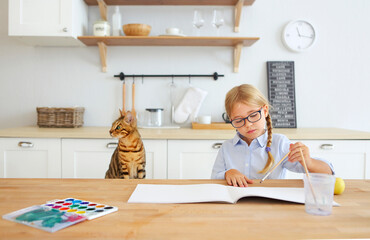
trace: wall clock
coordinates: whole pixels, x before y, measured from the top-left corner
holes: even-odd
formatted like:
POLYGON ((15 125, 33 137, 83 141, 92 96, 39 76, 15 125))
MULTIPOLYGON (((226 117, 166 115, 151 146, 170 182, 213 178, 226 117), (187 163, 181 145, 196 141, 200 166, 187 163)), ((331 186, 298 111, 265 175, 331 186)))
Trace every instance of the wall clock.
POLYGON ((303 20, 296 20, 288 23, 285 27, 282 34, 282 39, 285 46, 290 50, 297 52, 301 52, 306 51, 312 47, 315 42, 317 38, 317 33, 315 29, 312 24, 307 21, 303 20))

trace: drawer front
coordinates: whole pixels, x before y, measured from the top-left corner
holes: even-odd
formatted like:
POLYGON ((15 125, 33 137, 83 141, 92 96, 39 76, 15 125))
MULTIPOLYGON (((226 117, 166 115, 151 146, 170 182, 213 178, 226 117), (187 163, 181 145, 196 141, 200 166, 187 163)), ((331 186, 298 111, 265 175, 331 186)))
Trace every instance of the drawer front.
POLYGON ((168 145, 168 179, 210 179, 213 167, 218 151, 222 144, 226 140, 169 140, 168 145))
MULTIPOLYGON (((336 176, 347 179, 364 179, 369 178, 369 164, 366 164, 368 160, 367 158, 368 154, 368 141, 354 140, 303 140, 302 143, 309 147, 311 157, 315 159, 315 157, 324 159, 332 163, 336 176)), ((302 174, 297 174, 289 172, 287 178, 302 178, 302 174)), ((297 142, 300 140, 293 140, 293 142, 297 142)))
POLYGON ((0 177, 7 178, 61 178, 61 146, 60 139, 18 138, 0 138, 0 177))

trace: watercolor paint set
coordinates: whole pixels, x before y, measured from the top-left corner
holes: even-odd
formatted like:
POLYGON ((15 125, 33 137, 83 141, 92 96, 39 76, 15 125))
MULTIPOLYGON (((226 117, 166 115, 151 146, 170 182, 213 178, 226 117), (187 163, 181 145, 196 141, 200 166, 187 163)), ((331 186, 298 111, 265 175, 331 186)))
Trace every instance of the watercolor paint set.
POLYGON ((74 198, 67 198, 65 199, 60 199, 49 201, 42 205, 37 205, 26 208, 4 215, 3 216, 4 219, 20 223, 46 231, 50 232, 54 232, 64 228, 86 220, 94 219, 108 214, 117 211, 117 207, 107 205, 74 198))
POLYGON ((54 232, 67 227, 86 220, 88 219, 84 216, 73 213, 64 212, 47 207, 43 206, 36 205, 26 208, 4 215, 3 216, 4 219, 27 225, 33 227, 49 232, 54 232))
POLYGON ((89 220, 97 218, 108 214, 117 211, 118 209, 119 208, 103 204, 79 199, 71 198, 67 198, 60 200, 60 199, 49 201, 45 204, 42 206, 50 207, 50 208, 65 212, 78 214, 82 216, 84 216, 89 220))

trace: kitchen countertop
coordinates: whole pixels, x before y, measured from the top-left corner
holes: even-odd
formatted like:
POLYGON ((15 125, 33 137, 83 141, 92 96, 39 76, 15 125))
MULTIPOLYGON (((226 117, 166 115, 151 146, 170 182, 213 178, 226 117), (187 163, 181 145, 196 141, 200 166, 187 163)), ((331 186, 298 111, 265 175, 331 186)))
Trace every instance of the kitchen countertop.
MULTIPOLYGON (((236 204, 218 203, 166 204, 144 204, 126 203, 137 184, 200 184, 213 183, 227 185, 225 180, 145 180, 69 179, 0 179, 0 216, 33 205, 39 205, 53 199, 62 199, 71 197, 118 207, 118 211, 89 221, 85 221, 53 233, 47 232, 21 224, 1 219, 0 224, 1 239, 97 239, 159 239, 163 240, 194 239, 231 239, 235 240, 244 239, 343 239, 366 238, 370 237, 370 180, 346 180, 346 191, 341 195, 335 195, 334 200, 339 203, 341 207, 334 207, 331 216, 315 216, 306 213, 304 204, 298 204, 270 199, 258 198, 253 197, 240 199, 236 204)), ((267 180, 261 184, 257 181, 249 187, 303 187, 302 180, 267 180)))
MULTIPOLYGON (((85 138, 92 139, 111 138, 109 131, 110 127, 92 127, 70 128, 40 128, 36 126, 30 126, 26 127, 0 129, 0 137, 11 137, 34 138, 85 138)), ((275 133, 280 133, 285 135, 290 139, 311 140, 318 140, 322 139, 329 140, 370 140, 370 132, 365 132, 350 130, 335 128, 303 128, 289 129, 277 128, 272 131, 275 133)), ((233 138, 235 131, 233 130, 220 130, 198 129, 185 128, 175 129, 157 129, 139 128, 139 131, 143 139, 209 139, 220 140, 233 138)))

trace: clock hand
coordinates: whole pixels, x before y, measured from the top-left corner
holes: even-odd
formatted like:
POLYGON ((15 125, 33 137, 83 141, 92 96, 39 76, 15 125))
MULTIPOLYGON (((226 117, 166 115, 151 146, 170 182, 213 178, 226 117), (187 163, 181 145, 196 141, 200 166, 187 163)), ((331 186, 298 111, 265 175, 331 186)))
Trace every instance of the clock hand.
POLYGON ((301 37, 312 38, 314 38, 312 36, 300 35, 301 37))
POLYGON ((296 27, 297 33, 298 31, 298 36, 301 37, 301 35, 299 31, 298 27, 296 27))

